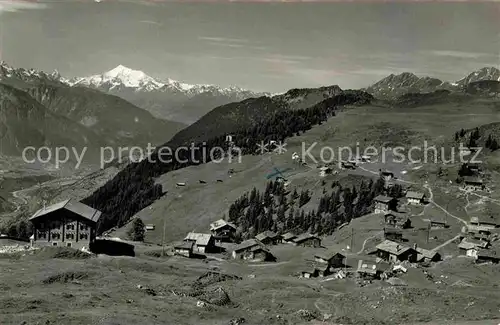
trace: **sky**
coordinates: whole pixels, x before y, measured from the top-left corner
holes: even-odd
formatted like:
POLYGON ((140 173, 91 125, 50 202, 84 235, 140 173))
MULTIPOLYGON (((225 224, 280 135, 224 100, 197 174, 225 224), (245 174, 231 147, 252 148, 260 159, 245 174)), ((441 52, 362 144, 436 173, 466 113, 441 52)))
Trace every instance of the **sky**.
POLYGON ((34 68, 50 72, 56 69, 65 77, 86 76, 105 72, 121 64, 161 79, 169 78, 189 83, 217 84, 223 86, 233 85, 257 91, 278 92, 293 88, 322 86, 336 84, 345 89, 365 87, 392 73, 412 72, 420 76, 427 75, 450 81, 458 80, 474 70, 487 66, 500 67, 500 2, 407 3, 397 2, 381 3, 372 1, 287 3, 269 2, 249 3, 192 1, 188 2, 104 0, 24 1, 0 0, 0 59, 15 67, 34 68))

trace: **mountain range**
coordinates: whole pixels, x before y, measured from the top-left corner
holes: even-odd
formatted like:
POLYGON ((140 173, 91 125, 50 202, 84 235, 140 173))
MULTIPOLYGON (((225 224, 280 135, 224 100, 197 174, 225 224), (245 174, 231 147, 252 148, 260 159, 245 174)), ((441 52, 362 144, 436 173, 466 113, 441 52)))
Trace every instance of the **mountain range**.
POLYGON ((3 63, 0 66, 0 132, 2 139, 1 154, 12 155, 19 155, 25 146, 50 146, 63 145, 67 147, 74 146, 78 148, 86 147, 90 151, 96 151, 103 146, 124 147, 137 146, 142 147, 150 143, 154 145, 162 143, 183 128, 185 124, 156 118, 147 111, 132 104, 121 98, 85 87, 70 87, 68 81, 55 72, 51 74, 31 69, 15 69, 3 63))
POLYGON ((156 79, 139 70, 135 70, 120 65, 104 73, 81 78, 76 78, 62 81, 73 87, 82 86, 95 89, 118 96, 136 105, 149 111, 156 117, 176 121, 187 124, 191 124, 215 107, 253 97, 258 97, 266 94, 243 89, 238 87, 223 87, 200 84, 192 85, 170 79, 162 80, 156 79))
POLYGON ((396 75, 392 74, 364 89, 369 93, 378 98, 389 99, 393 99, 408 93, 427 93, 439 90, 445 90, 467 92, 470 84, 482 81, 489 81, 500 82, 500 70, 494 67, 486 67, 473 72, 463 78, 455 82, 443 81, 439 79, 426 76, 421 77, 409 72, 405 72, 396 75))

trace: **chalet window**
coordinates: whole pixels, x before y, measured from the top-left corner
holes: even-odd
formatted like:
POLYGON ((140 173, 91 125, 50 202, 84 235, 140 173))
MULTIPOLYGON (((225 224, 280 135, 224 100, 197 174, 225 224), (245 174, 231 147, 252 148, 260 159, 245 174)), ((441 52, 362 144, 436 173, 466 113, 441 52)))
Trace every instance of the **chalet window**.
POLYGON ((67 224, 66 229, 69 230, 74 230, 75 229, 75 225, 73 224, 67 224))
POLYGON ((67 247, 71 247, 72 245, 72 243, 68 242, 67 245, 67 247))
POLYGON ((70 233, 66 234, 66 239, 74 239, 74 234, 68 234, 70 233))
POLYGON ((47 234, 44 232, 39 232, 38 237, 41 239, 45 239, 47 238, 47 234))
POLYGON ((53 246, 57 246, 57 242, 53 242, 53 246))
POLYGON ((84 224, 80 224, 80 230, 88 230, 88 225, 84 224))
POLYGON ((58 233, 52 233, 52 239, 59 239, 60 238, 60 234, 58 233))
POLYGON ((80 239, 88 239, 88 234, 80 234, 80 239))

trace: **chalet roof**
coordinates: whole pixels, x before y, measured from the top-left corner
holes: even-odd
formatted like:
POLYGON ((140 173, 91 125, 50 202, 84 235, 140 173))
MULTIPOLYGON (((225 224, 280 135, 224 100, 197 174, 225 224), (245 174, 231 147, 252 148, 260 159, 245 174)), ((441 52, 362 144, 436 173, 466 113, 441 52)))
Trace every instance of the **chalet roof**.
POLYGON ((430 222, 433 223, 445 224, 447 223, 445 218, 441 216, 431 216, 429 219, 430 222))
POLYGON ((394 198, 382 195, 380 195, 376 197, 375 196, 374 201, 378 202, 387 203, 388 203, 394 200, 394 198))
POLYGON ((58 210, 64 209, 72 212, 96 224, 102 214, 102 212, 73 199, 69 199, 38 210, 29 220, 33 220, 47 215, 58 210))
POLYGON ((397 218, 398 219, 405 219, 409 218, 409 213, 405 212, 402 212, 390 211, 386 213, 385 216, 387 216, 391 215, 397 218))
POLYGON ((208 245, 211 239, 212 239, 212 235, 211 234, 207 234, 190 232, 191 233, 188 233, 184 240, 187 241, 192 241, 196 243, 196 245, 200 246, 204 246, 208 245))
POLYGON ((326 260, 330 260, 333 258, 337 255, 338 255, 343 258, 345 256, 338 252, 333 250, 329 250, 325 251, 322 251, 315 254, 314 257, 317 257, 326 260))
POLYGON ((187 242, 183 242, 178 244, 174 246, 174 249, 185 249, 192 250, 194 245, 194 242, 188 241, 187 242))
POLYGON ((261 242, 255 239, 249 239, 244 241, 234 248, 234 251, 237 252, 245 250, 250 249, 255 246, 264 246, 261 242))
POLYGON ((472 243, 466 241, 462 241, 458 246, 459 249, 464 249, 466 250, 473 249, 477 248, 475 247, 477 246, 472 243))
POLYGON ((470 223, 480 223, 492 225, 496 225, 500 224, 493 216, 487 216, 482 215, 478 216, 474 216, 470 218, 470 223))
POLYGON ((463 240, 462 239, 462 243, 464 242, 472 244, 479 248, 486 248, 489 244, 489 242, 481 240, 477 240, 472 238, 467 238, 463 240))
POLYGON ((293 239, 297 237, 297 235, 296 235, 291 232, 288 232, 281 236, 283 237, 282 238, 285 240, 289 240, 293 239))
POLYGON ((378 248, 376 249, 387 252, 394 255, 398 256, 412 249, 413 248, 388 240, 386 240, 375 247, 378 248))
POLYGON ((406 198, 412 199, 416 199, 421 200, 424 198, 425 194, 421 192, 412 191, 408 191, 406 194, 406 198))
POLYGON ((466 176, 464 177, 464 181, 465 183, 474 184, 483 184, 483 180, 478 177, 472 176, 466 176))
POLYGON ((417 246, 416 250, 418 254, 423 256, 424 257, 429 259, 433 259, 435 256, 439 254, 437 251, 429 250, 418 247, 417 246))
POLYGON ((483 232, 491 233, 493 231, 489 227, 477 225, 472 225, 468 224, 467 227, 468 232, 476 233, 483 232))
POLYGON ((226 226, 228 226, 234 229, 236 229, 236 226, 232 223, 226 221, 222 219, 220 219, 210 224, 210 230, 212 231, 217 230, 226 226))
POLYGON ((262 245, 256 245, 258 246, 253 246, 249 249, 251 252, 262 251, 269 253, 270 253, 270 250, 266 247, 262 245))
POLYGON ((261 241, 268 238, 273 239, 279 236, 279 235, 274 232, 267 230, 255 236, 256 239, 260 241, 261 241))
POLYGON ((387 263, 383 262, 376 262, 364 260, 359 260, 357 271, 357 272, 362 273, 375 274, 378 272, 383 272, 387 271, 390 267, 391 266, 387 263))
POLYGON ((300 243, 309 239, 321 239, 315 235, 314 235, 307 233, 306 234, 302 234, 298 236, 294 239, 293 238, 293 242, 298 243, 300 243))

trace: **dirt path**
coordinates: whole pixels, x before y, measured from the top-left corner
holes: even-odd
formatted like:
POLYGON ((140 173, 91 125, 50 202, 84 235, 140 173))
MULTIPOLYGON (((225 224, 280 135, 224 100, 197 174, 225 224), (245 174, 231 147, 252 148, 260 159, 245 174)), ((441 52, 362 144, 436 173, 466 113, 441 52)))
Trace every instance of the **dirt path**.
POLYGON ((428 189, 430 194, 429 201, 431 203, 440 209, 444 212, 449 216, 457 220, 463 224, 467 226, 467 221, 466 221, 461 218, 454 215, 447 211, 447 210, 437 203, 433 201, 433 193, 431 187, 427 184, 425 184, 424 187, 428 189))
POLYGON ((379 232, 377 232, 377 233, 365 239, 362 245, 362 247, 356 254, 358 255, 362 253, 363 253, 363 252, 365 248, 365 246, 367 242, 368 241, 376 237, 381 235, 382 233, 383 235, 383 231, 379 232))
POLYGON ((460 233, 459 235, 457 235, 444 243, 432 249, 431 251, 435 252, 440 249, 446 246, 454 241, 460 237, 460 233))

